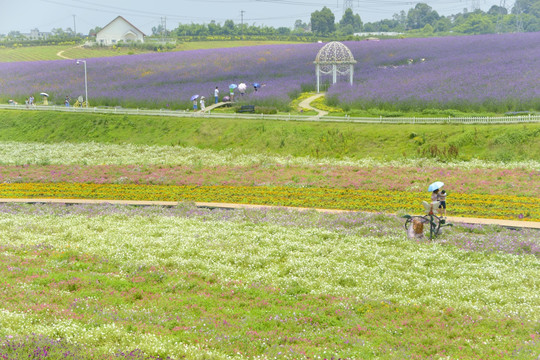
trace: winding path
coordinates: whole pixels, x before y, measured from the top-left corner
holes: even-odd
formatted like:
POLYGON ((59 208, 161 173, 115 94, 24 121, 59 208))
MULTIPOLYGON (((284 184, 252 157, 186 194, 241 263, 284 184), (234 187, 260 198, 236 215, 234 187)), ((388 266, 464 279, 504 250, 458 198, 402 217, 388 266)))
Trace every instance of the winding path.
POLYGON ((82 47, 84 45, 79 45, 68 49, 59 51, 56 55, 61 58, 70 60, 74 60, 73 59, 63 55, 63 53, 67 50, 69 50, 82 47))
POLYGON ((307 109, 315 111, 318 113, 317 117, 319 118, 323 116, 328 115, 328 112, 316 108, 312 106, 311 107, 311 102, 325 95, 325 93, 320 93, 315 95, 314 95, 304 100, 299 103, 299 107, 304 108, 302 109, 307 109))
MULTIPOLYGON (((79 199, 46 199, 0 198, 0 203, 58 204, 110 204, 121 205, 144 206, 178 206, 178 201, 148 201, 126 200, 79 199)), ((453 217, 446 217, 447 221, 451 223, 477 224, 480 225, 496 225, 514 228, 527 228, 540 230, 540 222, 494 219, 480 218, 453 217)), ((242 204, 223 203, 195 202, 196 207, 230 209, 263 208, 285 208, 295 210, 314 210, 318 212, 329 213, 335 213, 354 212, 354 210, 324 209, 318 209, 264 205, 242 204)))

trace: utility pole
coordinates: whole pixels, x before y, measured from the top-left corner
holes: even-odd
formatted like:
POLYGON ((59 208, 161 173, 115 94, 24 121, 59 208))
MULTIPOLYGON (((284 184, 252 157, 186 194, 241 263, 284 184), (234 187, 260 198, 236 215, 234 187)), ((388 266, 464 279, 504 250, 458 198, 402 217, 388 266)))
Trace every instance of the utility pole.
POLYGON ((241 12, 241 36, 243 36, 243 18, 245 11, 243 10, 239 11, 241 12))
POLYGON ((76 15, 74 13, 73 17, 74 27, 74 34, 76 37, 77 33, 76 28, 76 24, 75 19, 76 15))
POLYGON ((343 5, 343 13, 345 13, 347 9, 349 9, 353 10, 353 0, 344 0, 343 5))
POLYGON ((161 22, 161 28, 162 26, 161 33, 161 39, 163 43, 165 41, 164 38, 166 34, 167 30, 166 29, 166 17, 162 17, 160 18, 161 22))
POLYGON ((496 31, 499 35, 503 30, 502 25, 505 14, 504 14, 506 7, 505 0, 500 0, 499 11, 496 27, 496 31))

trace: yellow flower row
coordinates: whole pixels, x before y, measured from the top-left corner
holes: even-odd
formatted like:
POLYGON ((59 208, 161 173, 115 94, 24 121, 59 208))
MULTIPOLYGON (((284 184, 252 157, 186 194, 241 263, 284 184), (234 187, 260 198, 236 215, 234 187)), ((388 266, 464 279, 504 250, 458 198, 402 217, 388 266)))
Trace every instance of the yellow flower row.
MULTIPOLYGON (((429 193, 419 193, 381 190, 380 191, 347 189, 257 186, 184 186, 162 185, 109 184, 64 183, 15 183, 11 184, 0 184, 0 198, 65 198, 88 199, 134 200, 175 201, 214 202, 285 206, 317 208, 359 210, 395 213, 401 211, 416 213, 422 212, 421 200, 429 200, 429 193)), ((520 219, 534 221, 540 221, 540 198, 505 195, 482 195, 451 193, 448 198, 448 215, 510 219, 520 219)))

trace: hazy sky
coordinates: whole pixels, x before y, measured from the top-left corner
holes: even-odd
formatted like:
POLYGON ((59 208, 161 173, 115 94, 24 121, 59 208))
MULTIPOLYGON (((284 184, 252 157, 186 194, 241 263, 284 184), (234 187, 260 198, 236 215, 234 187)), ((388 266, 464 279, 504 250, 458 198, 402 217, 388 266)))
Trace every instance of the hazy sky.
MULTIPOLYGON (((28 33, 32 28, 37 28, 41 31, 49 31, 53 28, 76 28, 77 32, 87 34, 90 29, 98 26, 103 27, 120 14, 146 34, 151 34, 151 28, 159 26, 162 18, 166 18, 167 29, 173 29, 180 23, 209 23, 212 19, 221 24, 228 19, 232 19, 236 24, 242 21, 242 10, 244 23, 277 27, 281 26, 292 27, 297 18, 307 23, 312 12, 326 6, 330 8, 339 21, 343 13, 343 0, 211 0, 153 0, 148 1, 130 0, 0 0, 0 33, 6 34, 13 30, 28 33)), ((359 14, 363 22, 369 22, 391 18, 393 14, 414 7, 418 1, 384 0, 353 0, 353 11, 359 14)), ((441 15, 455 14, 467 9, 479 8, 486 11, 493 5, 499 5, 501 1, 493 0, 423 0, 441 15)))

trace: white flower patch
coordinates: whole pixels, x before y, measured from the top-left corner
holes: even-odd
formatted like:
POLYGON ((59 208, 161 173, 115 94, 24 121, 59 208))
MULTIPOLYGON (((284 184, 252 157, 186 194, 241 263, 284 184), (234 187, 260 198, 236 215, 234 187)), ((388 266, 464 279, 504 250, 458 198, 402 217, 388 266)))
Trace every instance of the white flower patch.
POLYGON ((271 284, 291 293, 319 293, 373 299, 382 299, 400 303, 419 303, 441 307, 496 310, 505 313, 518 313, 536 319, 540 318, 540 259, 532 255, 493 254, 463 251, 451 246, 411 242, 403 236, 367 237, 348 235, 319 228, 286 227, 275 224, 265 224, 160 216, 139 216, 127 217, 111 216, 87 217, 79 215, 61 216, 16 215, 4 214, 0 226, 0 236, 6 245, 25 245, 49 244, 59 249, 79 247, 80 251, 101 256, 118 263, 128 272, 140 266, 164 266, 184 272, 189 271, 209 275, 213 274, 223 281, 232 280, 242 281, 246 286, 254 282, 271 284), (35 224, 31 229, 25 230, 28 223, 35 224), (49 231, 34 231, 41 228, 49 231))
POLYGON ((243 356, 229 356, 214 350, 201 349, 200 347, 176 342, 171 337, 163 337, 152 334, 134 334, 113 323, 96 326, 87 326, 70 319, 57 320, 52 318, 44 324, 38 316, 29 314, 12 312, 0 308, 0 337, 11 339, 18 335, 37 334, 56 339, 62 339, 70 343, 74 343, 82 347, 97 348, 105 347, 107 352, 114 354, 120 349, 139 349, 148 354, 165 353, 172 357, 195 359, 243 359, 243 356))
MULTIPOLYGON (((86 143, 60 143, 54 144, 7 142, 0 142, 0 164, 9 165, 41 164, 66 165, 178 165, 211 167, 218 166, 286 165, 307 166, 339 166, 372 167, 376 166, 441 168, 441 163, 433 159, 404 159, 389 161, 384 161, 367 158, 363 159, 356 159, 346 158, 340 159, 284 156, 261 154, 246 154, 239 150, 230 149, 217 151, 192 147, 139 145, 128 144, 118 145, 114 144, 86 143)), ((473 159, 469 161, 452 161, 444 164, 445 168, 473 169, 480 168, 495 168, 506 169, 521 168, 529 170, 540 170, 540 161, 528 161, 504 163, 473 159)))

